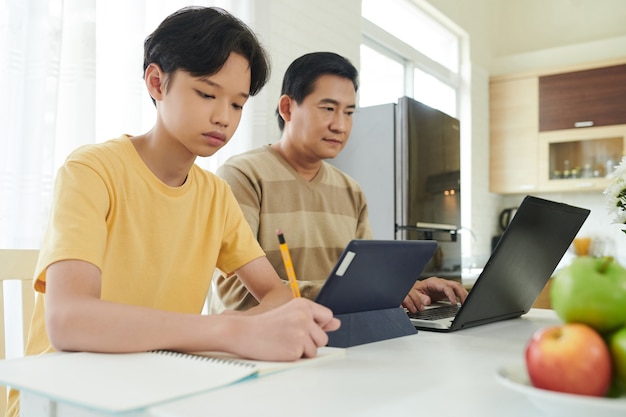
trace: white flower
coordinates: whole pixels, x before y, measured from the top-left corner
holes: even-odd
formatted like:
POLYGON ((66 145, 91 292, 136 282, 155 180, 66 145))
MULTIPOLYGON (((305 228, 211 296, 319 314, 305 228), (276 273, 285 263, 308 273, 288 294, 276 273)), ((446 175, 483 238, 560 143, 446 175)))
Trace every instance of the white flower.
MULTIPOLYGON (((614 179, 604 192, 610 214, 614 215, 613 223, 620 224, 626 224, 626 157, 625 155, 611 175, 614 179)), ((622 231, 626 233, 626 229, 622 231)))

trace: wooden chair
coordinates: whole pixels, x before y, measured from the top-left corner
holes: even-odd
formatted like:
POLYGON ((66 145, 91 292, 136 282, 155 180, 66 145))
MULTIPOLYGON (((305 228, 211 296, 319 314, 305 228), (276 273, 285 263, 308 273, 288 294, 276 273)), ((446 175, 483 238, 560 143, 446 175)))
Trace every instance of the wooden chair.
MULTIPOLYGON (((21 291, 21 308, 22 316, 10 317, 20 320, 21 324, 23 341, 24 345, 28 336, 28 330, 34 306, 35 296, 33 288, 33 277, 38 255, 38 250, 22 249, 0 249, 0 359, 6 359, 6 339, 8 335, 5 332, 5 316, 7 313, 5 303, 5 282, 16 281, 20 284, 19 287, 21 291)), ((7 394, 6 387, 0 387, 0 415, 3 415, 6 408, 7 394)))

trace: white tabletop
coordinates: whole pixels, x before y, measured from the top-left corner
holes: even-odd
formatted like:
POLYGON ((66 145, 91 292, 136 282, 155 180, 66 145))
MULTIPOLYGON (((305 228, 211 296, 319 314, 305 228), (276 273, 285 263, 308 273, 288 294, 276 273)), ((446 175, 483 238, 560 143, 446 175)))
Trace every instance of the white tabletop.
POLYGON ((422 331, 415 335, 349 348, 344 359, 323 362, 248 381, 214 391, 150 408, 147 414, 157 417, 204 417, 208 415, 249 416, 352 416, 435 415, 440 416, 538 416, 542 415, 524 396, 499 384, 495 378, 496 370, 503 365, 523 364, 523 350, 531 334, 537 329, 558 323, 558 319, 552 310, 532 310, 529 314, 521 318, 468 329, 446 334, 422 331))
MULTIPOLYGON (((422 331, 414 335, 348 348, 345 357, 321 362, 251 379, 212 391, 156 405, 142 411, 114 416, 121 417, 173 417, 240 416, 304 417, 309 416, 426 416, 435 414, 439 417, 542 416, 541 412, 532 405, 524 395, 501 385, 495 378, 498 367, 523 364, 523 350, 532 333, 537 329, 560 323, 552 310, 535 309, 521 318, 448 333, 422 331)), ((22 392, 22 417, 54 416, 91 417, 112 415, 65 404, 30 392, 22 392)))

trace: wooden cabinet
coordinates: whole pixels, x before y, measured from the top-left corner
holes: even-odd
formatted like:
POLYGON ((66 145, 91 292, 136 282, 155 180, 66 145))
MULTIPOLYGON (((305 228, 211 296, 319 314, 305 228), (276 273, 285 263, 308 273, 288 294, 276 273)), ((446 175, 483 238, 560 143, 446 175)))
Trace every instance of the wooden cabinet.
POLYGON ((537 161, 539 149, 537 136, 538 128, 538 82, 537 77, 530 77, 517 79, 492 81, 490 87, 490 191, 496 193, 520 193, 538 190, 538 178, 537 161))
POLYGON ((579 71, 542 76, 539 77, 539 131, 550 131, 595 126, 604 126, 626 124, 626 64, 579 71))
POLYGON ((504 194, 521 194, 527 192, 571 192, 604 190, 609 184, 611 171, 626 153, 626 64, 622 61, 576 71, 545 74, 536 73, 492 78, 490 85, 490 192, 504 194), (591 122, 583 125, 592 127, 574 127, 576 122, 591 122))
POLYGON ((610 183, 612 170, 619 163, 626 148, 626 125, 617 125, 613 126, 601 126, 582 129, 563 130, 539 133, 539 156, 538 160, 539 180, 539 190, 548 192, 587 191, 595 191, 604 190, 610 183))

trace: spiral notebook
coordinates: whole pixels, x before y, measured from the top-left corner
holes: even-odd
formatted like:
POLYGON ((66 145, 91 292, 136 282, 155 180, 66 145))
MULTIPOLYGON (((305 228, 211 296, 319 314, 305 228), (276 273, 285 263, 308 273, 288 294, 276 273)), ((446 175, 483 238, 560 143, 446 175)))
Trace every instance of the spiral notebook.
POLYGON ((83 352, 73 353, 59 352, 0 361, 0 384, 41 395, 50 399, 95 410, 116 413, 137 410, 156 404, 226 386, 254 376, 344 355, 344 349, 324 347, 319 349, 317 357, 291 362, 269 362, 245 360, 219 353, 213 354, 208 352, 196 354, 162 351, 121 354, 108 354, 83 352))

